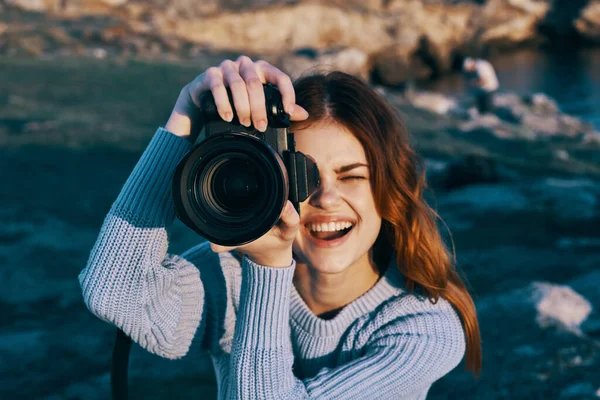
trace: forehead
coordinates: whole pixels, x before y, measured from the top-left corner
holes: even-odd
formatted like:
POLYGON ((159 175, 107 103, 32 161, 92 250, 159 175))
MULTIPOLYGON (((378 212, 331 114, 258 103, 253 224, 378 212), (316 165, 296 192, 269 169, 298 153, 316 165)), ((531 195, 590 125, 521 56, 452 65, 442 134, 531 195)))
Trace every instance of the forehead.
POLYGON ((347 163, 360 162, 366 163, 366 156, 363 147, 356 137, 342 125, 334 123, 318 123, 300 130, 293 130, 296 144, 296 150, 312 157, 320 165, 330 165, 334 167, 347 163))

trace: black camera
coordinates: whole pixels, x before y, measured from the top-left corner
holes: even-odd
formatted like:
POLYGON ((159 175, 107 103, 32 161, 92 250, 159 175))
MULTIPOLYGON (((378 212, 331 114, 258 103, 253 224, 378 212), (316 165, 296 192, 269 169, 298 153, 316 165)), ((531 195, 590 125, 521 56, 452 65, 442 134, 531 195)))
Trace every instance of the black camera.
POLYGON ((184 224, 212 243, 228 246, 238 246, 256 239, 268 232, 277 222, 288 198, 299 213, 299 202, 305 201, 319 184, 319 173, 315 160, 295 150, 294 134, 288 131, 290 124, 289 115, 285 113, 279 89, 268 83, 264 88, 268 125, 264 133, 253 128, 241 125, 236 115, 230 123, 222 120, 217 112, 213 96, 209 91, 200 97, 200 107, 205 136, 179 163, 174 174, 172 190, 176 214, 184 224))

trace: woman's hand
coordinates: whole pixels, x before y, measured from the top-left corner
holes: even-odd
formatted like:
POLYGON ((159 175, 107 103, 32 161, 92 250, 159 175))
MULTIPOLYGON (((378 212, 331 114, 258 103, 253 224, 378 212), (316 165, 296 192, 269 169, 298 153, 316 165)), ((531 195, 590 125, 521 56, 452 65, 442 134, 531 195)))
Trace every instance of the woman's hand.
POLYGON ((219 114, 223 120, 232 121, 234 108, 241 125, 248 126, 252 125, 260 131, 265 131, 267 124, 263 84, 271 83, 277 86, 282 96, 284 110, 289 114, 292 121, 298 121, 305 120, 309 114, 301 107, 295 104, 295 95, 292 83, 289 76, 270 64, 262 60, 254 62, 246 56, 240 56, 236 61, 224 60, 219 66, 209 68, 182 89, 165 129, 179 136, 184 137, 193 143, 196 139, 199 132, 200 111, 199 106, 200 95, 208 90, 212 92, 219 114), (226 89, 228 87, 232 90, 233 108, 229 100, 226 89))
POLYGON ((246 255, 251 260, 257 264, 265 266, 276 267, 287 267, 291 265, 292 261, 292 245, 299 227, 300 218, 289 199, 280 216, 278 223, 274 226, 265 234, 261 237, 251 242, 241 246, 233 247, 222 246, 211 243, 211 247, 214 252, 223 252, 236 250, 246 255))

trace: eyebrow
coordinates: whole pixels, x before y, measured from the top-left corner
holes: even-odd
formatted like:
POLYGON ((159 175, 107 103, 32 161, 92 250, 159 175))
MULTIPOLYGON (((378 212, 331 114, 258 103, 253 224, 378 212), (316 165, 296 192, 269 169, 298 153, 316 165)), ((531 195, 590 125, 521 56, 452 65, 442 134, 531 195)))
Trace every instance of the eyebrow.
POLYGON ((356 163, 355 163, 343 166, 338 169, 334 170, 335 172, 339 174, 340 173, 346 172, 359 167, 368 167, 368 165, 363 163, 358 162, 356 163))

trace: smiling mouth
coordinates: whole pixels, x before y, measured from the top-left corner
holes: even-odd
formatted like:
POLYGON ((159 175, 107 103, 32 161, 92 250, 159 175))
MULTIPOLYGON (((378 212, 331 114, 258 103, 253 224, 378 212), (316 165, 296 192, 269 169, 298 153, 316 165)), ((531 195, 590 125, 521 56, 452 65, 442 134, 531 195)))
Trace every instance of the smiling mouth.
POLYGON ((307 228, 308 231, 311 236, 317 239, 322 240, 328 241, 338 239, 348 234, 354 227, 353 225, 349 227, 338 231, 319 231, 319 232, 311 230, 307 228))

